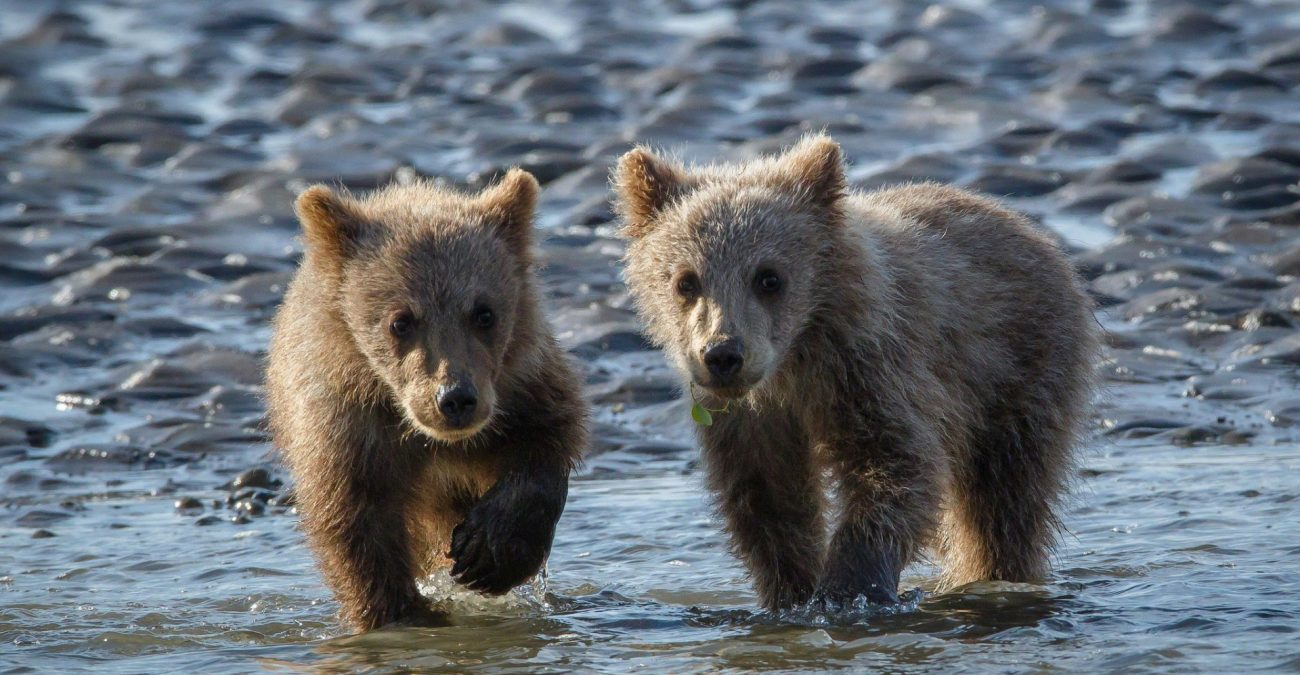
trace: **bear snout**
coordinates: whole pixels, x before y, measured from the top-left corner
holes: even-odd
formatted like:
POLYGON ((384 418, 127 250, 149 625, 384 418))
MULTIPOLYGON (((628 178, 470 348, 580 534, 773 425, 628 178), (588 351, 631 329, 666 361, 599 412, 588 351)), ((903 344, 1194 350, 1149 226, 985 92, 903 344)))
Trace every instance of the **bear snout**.
POLYGON ((494 399, 491 391, 480 391, 471 379, 454 379, 432 387, 413 386, 404 398, 403 406, 408 420, 428 436, 441 441, 452 443, 463 441, 474 436, 484 428, 494 409, 494 399))
POLYGON ((744 365, 744 349, 743 344, 739 339, 731 338, 710 345, 705 349, 702 359, 713 380, 715 386, 731 386, 744 365))
POLYGON ((689 372, 695 384, 722 398, 742 398, 763 380, 766 374, 766 360, 761 350, 756 351, 747 348, 744 340, 734 337, 727 337, 710 341, 689 364, 689 372))
POLYGON ((473 384, 463 382, 439 387, 436 397, 438 410, 448 427, 459 430, 469 426, 474 420, 479 401, 477 391, 473 384))

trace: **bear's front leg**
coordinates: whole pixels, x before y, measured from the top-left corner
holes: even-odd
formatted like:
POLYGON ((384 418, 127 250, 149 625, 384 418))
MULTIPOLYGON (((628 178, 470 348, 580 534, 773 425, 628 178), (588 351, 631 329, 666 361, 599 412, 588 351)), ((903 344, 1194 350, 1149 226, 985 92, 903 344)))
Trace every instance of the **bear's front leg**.
POLYGON ((303 528, 321 564, 323 574, 337 595, 344 620, 359 631, 368 631, 396 621, 429 619, 435 616, 416 586, 416 569, 411 557, 406 520, 408 486, 404 485, 405 476, 416 474, 413 468, 396 466, 402 462, 389 462, 391 451, 349 449, 352 451, 312 453, 313 462, 299 466, 297 488, 303 528))
POLYGON ((456 580, 471 589, 493 595, 503 594, 537 574, 548 556, 556 526, 566 503, 569 469, 555 462, 545 462, 515 467, 505 473, 470 510, 464 521, 453 529, 449 556, 455 561, 450 573, 456 580))
POLYGON ((814 590, 822 560, 823 529, 821 489, 805 432, 785 410, 759 411, 733 405, 734 410, 716 414, 713 425, 699 429, 709 487, 715 494, 736 554, 744 561, 752 577, 762 606, 770 610, 785 609, 808 601, 814 590))
POLYGON ((828 548, 824 572, 817 591, 817 600, 833 607, 843 607, 861 596, 873 603, 896 603, 900 573, 932 531, 937 519, 942 483, 943 451, 937 439, 910 414, 873 416, 826 443, 842 506, 841 519, 828 548))
POLYGON ((466 517, 452 532, 449 556, 453 561, 451 576, 471 589, 495 595, 503 594, 538 573, 549 554, 555 529, 566 503, 569 475, 586 444, 585 409, 577 395, 578 387, 563 370, 551 377, 541 378, 513 394, 499 425, 480 451, 495 459, 502 472, 494 485, 470 509, 466 517))

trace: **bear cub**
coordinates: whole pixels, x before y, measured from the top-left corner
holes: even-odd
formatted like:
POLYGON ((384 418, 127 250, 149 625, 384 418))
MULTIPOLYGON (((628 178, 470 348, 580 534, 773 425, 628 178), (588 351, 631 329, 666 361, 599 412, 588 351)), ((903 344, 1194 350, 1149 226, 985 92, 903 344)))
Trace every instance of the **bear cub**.
POLYGON ((969 191, 922 183, 863 193, 849 190, 839 146, 824 135, 806 138, 782 156, 733 165, 689 168, 639 147, 622 156, 613 176, 629 248, 625 257, 628 286, 652 340, 664 349, 702 405, 715 411, 711 425, 697 427, 707 478, 738 556, 747 565, 763 606, 775 610, 814 601, 835 609, 862 597, 874 603, 895 603, 901 570, 929 544, 945 563, 941 589, 981 580, 1031 581, 1043 578, 1058 525, 1057 509, 1087 409, 1098 333, 1091 306, 1066 256, 1024 217, 969 191), (826 477, 833 483, 835 523, 828 533, 826 477))
POLYGON ((452 577, 469 588, 491 594, 503 593, 538 573, 549 553, 554 530, 565 504, 569 475, 585 446, 586 413, 575 372, 541 316, 530 251, 533 215, 539 187, 532 175, 516 169, 479 195, 463 194, 425 182, 391 186, 362 197, 338 194, 323 186, 309 187, 295 202, 305 241, 304 258, 275 319, 266 381, 273 438, 295 479, 302 527, 348 624, 363 632, 394 621, 426 618, 432 611, 417 589, 416 580, 450 564, 452 577))

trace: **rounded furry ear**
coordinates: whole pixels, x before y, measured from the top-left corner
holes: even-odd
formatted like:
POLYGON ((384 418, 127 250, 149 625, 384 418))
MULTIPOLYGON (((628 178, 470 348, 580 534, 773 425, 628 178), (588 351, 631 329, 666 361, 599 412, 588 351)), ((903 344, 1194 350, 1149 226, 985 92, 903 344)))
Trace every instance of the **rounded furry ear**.
POLYGON ((631 238, 642 238, 653 229, 654 217, 685 189, 687 182, 687 177, 683 169, 675 163, 660 158, 644 147, 637 147, 622 156, 614 170, 612 178, 617 196, 616 205, 625 223, 624 233, 631 238))
POLYGON ((847 182, 841 148, 834 140, 822 133, 805 137, 779 158, 778 162, 786 179, 818 207, 830 209, 837 206, 847 190, 847 182))
POLYGON ((527 257, 532 238, 533 220, 540 189, 538 181, 527 171, 512 167, 497 183, 485 189, 478 199, 487 213, 486 220, 518 256, 527 257))
POLYGON ((362 222, 344 200, 324 185, 313 185, 300 194, 295 203, 295 209, 301 224, 308 251, 313 255, 329 260, 340 261, 350 254, 361 233, 362 222))

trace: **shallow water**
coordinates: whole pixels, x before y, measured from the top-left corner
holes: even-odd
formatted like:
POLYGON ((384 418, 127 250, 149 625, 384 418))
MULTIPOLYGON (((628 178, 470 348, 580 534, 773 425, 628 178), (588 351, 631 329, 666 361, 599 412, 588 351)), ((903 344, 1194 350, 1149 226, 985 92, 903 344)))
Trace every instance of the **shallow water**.
POLYGON ((1300 670, 1300 446, 1297 442, 1300 323, 1300 9, 1285 1, 937 2, 648 4, 636 10, 577 0, 544 12, 533 6, 361 0, 326 6, 292 0, 265 11, 262 3, 0 2, 0 523, 0 669, 241 672, 256 669, 628 670, 1161 671, 1300 670), (936 567, 918 563, 904 574, 910 601, 897 611, 761 613, 703 492, 686 411, 662 358, 643 342, 619 280, 605 174, 633 139, 669 146, 688 158, 753 157, 823 126, 842 142, 859 186, 932 178, 994 192, 1042 221, 1071 247, 1111 334, 1093 433, 1082 453, 1051 581, 1042 585, 986 584, 935 594, 936 567), (478 186, 510 164, 524 164, 546 183, 540 218, 549 317, 584 369, 597 420, 591 456, 573 482, 544 583, 500 601, 454 592, 447 579, 430 580, 429 594, 449 598, 449 625, 346 636, 304 546, 262 426, 261 365, 269 318, 298 257, 291 196, 312 180, 366 187, 426 174, 478 186))

